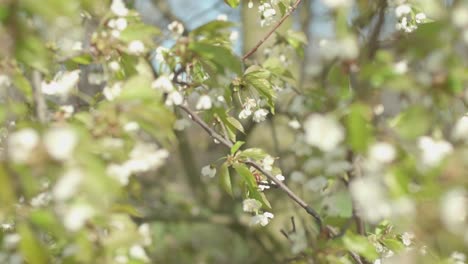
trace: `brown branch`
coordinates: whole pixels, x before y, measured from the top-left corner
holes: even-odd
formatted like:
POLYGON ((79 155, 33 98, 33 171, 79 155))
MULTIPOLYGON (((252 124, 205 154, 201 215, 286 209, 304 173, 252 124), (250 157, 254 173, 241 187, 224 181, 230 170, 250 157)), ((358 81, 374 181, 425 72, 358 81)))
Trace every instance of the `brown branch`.
POLYGON ((258 41, 256 45, 242 57, 243 62, 244 61, 249 57, 254 54, 263 43, 280 27, 283 23, 295 10, 298 6, 302 0, 297 0, 291 7, 289 10, 277 23, 260 41, 258 41))
POLYGON ((378 17, 376 23, 376 24, 371 33, 368 44, 369 49, 369 53, 368 55, 369 59, 372 59, 377 51, 379 46, 378 39, 382 30, 385 20, 385 11, 387 7, 387 0, 381 0, 379 6, 379 10, 378 17))
MULTIPOLYGON (((260 172, 266 176, 269 180, 273 182, 295 202, 305 210, 309 214, 314 218, 321 231, 322 228, 322 220, 318 212, 311 207, 303 200, 290 189, 281 181, 276 178, 269 172, 263 169, 264 168, 252 160, 248 160, 244 162, 244 163, 253 167, 260 172)), ((185 105, 180 105, 179 107, 188 114, 193 121, 199 125, 212 137, 230 149, 233 145, 233 143, 227 140, 222 136, 210 127, 194 112, 185 105)))

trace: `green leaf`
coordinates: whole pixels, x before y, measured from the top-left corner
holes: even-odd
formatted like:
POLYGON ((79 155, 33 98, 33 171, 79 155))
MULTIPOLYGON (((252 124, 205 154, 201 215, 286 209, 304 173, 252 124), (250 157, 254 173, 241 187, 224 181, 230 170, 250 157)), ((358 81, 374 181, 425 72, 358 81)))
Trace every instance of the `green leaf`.
POLYGON ((32 100, 32 88, 28 80, 19 72, 17 72, 13 77, 13 82, 16 87, 20 90, 27 100, 29 102, 33 101, 32 100))
POLYGON ((236 119, 234 117, 228 116, 226 119, 226 121, 229 123, 225 125, 231 126, 231 128, 234 128, 242 132, 243 133, 245 133, 242 124, 236 119))
POLYGON ((241 0, 224 0, 224 2, 230 6, 230 7, 235 8, 239 5, 240 1, 241 0))
POLYGON ((18 232, 21 236, 20 245, 20 250, 25 259, 26 263, 45 264, 50 263, 48 255, 46 249, 41 245, 39 241, 34 235, 31 229, 25 224, 18 224, 18 232))
POLYGON ((265 71, 261 70, 262 71, 257 71, 251 72, 247 74, 244 76, 246 83, 254 87, 257 91, 261 95, 266 98, 267 102, 270 107, 270 111, 274 114, 274 99, 276 95, 273 89, 269 80, 265 78, 265 71))
POLYGON ((236 153, 239 149, 245 142, 241 141, 238 141, 238 143, 237 141, 231 149, 231 154, 232 154, 236 153))
POLYGON ((262 149, 258 148, 248 148, 250 149, 246 149, 239 153, 239 157, 250 158, 255 160, 259 160, 265 158, 266 155, 267 157, 267 153, 262 149))
POLYGON ((257 184, 255 178, 252 173, 246 165, 241 163, 237 163, 233 165, 233 166, 236 171, 242 178, 247 185, 249 190, 249 191, 256 190, 257 188, 257 184))
POLYGON ((138 24, 132 24, 122 31, 119 37, 119 39, 125 42, 130 42, 134 40, 151 41, 156 36, 160 33, 160 30, 156 27, 140 23, 136 23, 138 24))
POLYGON ((72 61, 78 64, 87 65, 91 63, 93 59, 91 55, 89 54, 84 54, 76 56, 75 56, 70 59, 72 61))
POLYGON ((391 125, 396 131, 400 136, 406 139, 414 139, 424 134, 428 131, 431 126, 431 119, 430 112, 421 106, 412 106, 405 111, 401 113, 391 121, 391 125))
POLYGON ((372 128, 371 123, 372 112, 367 105, 356 103, 351 105, 349 114, 346 118, 346 124, 348 132, 348 142, 353 150, 360 153, 366 151, 370 141, 372 140, 372 128))
POLYGON ((49 72, 48 68, 50 64, 52 55, 50 51, 45 47, 45 43, 31 34, 20 39, 17 43, 15 51, 16 58, 21 62, 42 72, 46 74, 49 72))
POLYGON ((151 80, 142 75, 138 75, 131 78, 123 85, 121 94, 119 95, 118 100, 150 100, 156 98, 158 93, 155 90, 151 88, 151 80))
POLYGON ((359 255, 363 256, 368 260, 373 261, 379 257, 379 255, 374 246, 367 238, 362 236, 347 233, 343 238, 342 241, 343 241, 345 246, 348 250, 356 253, 359 255))
POLYGON ((232 197, 233 197, 233 193, 231 180, 229 171, 228 167, 226 163, 223 163, 219 169, 218 171, 219 179, 220 184, 223 189, 232 197))
POLYGON ((396 239, 386 238, 381 242, 385 245, 385 246, 396 253, 397 253, 404 249, 405 247, 402 242, 396 239))
POLYGON ((196 42, 190 44, 189 48, 196 53, 202 58, 212 62, 219 66, 221 71, 224 71, 224 68, 227 68, 235 73, 240 75, 242 66, 239 58, 233 54, 231 50, 225 47, 221 46, 216 46, 211 44, 196 42))
POLYGON ((216 20, 207 23, 197 28, 190 32, 190 36, 196 36, 204 34, 209 35, 221 30, 233 27, 235 24, 231 22, 227 21, 216 20))

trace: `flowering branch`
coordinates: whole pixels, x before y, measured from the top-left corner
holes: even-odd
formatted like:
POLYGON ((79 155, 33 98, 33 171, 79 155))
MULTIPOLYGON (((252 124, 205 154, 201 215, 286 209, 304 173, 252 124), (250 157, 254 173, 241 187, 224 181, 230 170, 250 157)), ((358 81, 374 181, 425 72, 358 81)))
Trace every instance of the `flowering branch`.
POLYGON ((302 0, 297 0, 291 7, 288 11, 266 35, 249 51, 242 57, 243 62, 244 61, 249 57, 254 54, 263 43, 280 27, 283 23, 295 10, 298 6, 302 0))
MULTIPOLYGON (((281 181, 275 177, 261 166, 255 162, 247 159, 244 163, 253 167, 266 176, 269 180, 273 182, 295 202, 305 210, 309 214, 313 217, 318 225, 320 230, 322 229, 322 220, 320 216, 316 210, 311 207, 288 187, 281 181)), ((230 149, 233 145, 233 143, 226 139, 210 127, 209 127, 207 123, 202 120, 198 115, 185 105, 180 105, 179 107, 188 114, 193 121, 199 125, 212 137, 230 149)))

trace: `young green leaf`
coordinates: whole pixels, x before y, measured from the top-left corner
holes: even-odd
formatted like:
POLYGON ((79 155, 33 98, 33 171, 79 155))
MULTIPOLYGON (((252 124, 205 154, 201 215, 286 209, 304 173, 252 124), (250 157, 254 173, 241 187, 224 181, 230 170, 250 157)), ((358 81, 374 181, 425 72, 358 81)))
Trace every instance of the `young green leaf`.
POLYGON ((228 167, 226 163, 223 163, 219 169, 218 171, 219 177, 219 182, 222 188, 232 197, 233 197, 233 193, 231 180, 229 171, 228 167))

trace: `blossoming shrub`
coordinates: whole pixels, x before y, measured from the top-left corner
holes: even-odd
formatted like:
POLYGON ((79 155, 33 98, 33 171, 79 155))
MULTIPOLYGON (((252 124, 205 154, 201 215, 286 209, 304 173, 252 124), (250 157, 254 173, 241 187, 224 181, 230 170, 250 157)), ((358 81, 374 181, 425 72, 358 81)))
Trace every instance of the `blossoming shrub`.
POLYGON ((414 1, 320 0, 313 3, 334 21, 331 37, 310 42, 309 32, 279 29, 283 21, 308 8, 306 0, 225 1, 230 7, 254 10, 261 26, 269 32, 241 57, 233 51, 239 44, 231 21, 224 15, 189 31, 180 21, 171 21, 165 29, 148 24, 127 0, 7 1, 0 8, 0 118, 1 126, 0 187, 0 263, 260 263, 266 262, 327 263, 465 263, 468 244, 468 172, 468 74, 466 70, 468 38, 468 7, 465 1, 414 1), (312 61, 307 45, 314 45, 315 55, 312 61))

